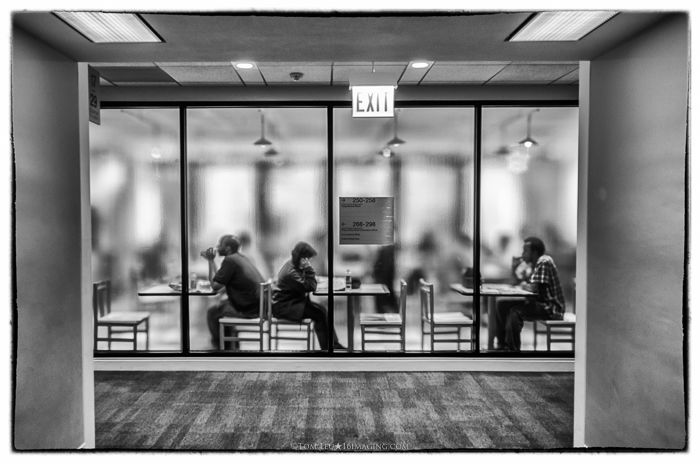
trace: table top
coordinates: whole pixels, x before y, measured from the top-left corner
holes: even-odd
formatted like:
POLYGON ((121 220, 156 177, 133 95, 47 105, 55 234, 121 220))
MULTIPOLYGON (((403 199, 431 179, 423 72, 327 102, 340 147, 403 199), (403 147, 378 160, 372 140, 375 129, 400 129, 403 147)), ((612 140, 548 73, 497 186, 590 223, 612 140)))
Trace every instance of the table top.
MULTIPOLYGON (((184 292, 179 292, 172 289, 169 285, 165 284, 159 284, 140 290, 138 293, 139 296, 180 296, 184 292)), ((186 292, 187 295, 192 296, 210 296, 217 295, 218 292, 211 290, 209 291, 197 290, 186 292)))
MULTIPOLYGON (((537 294, 523 289, 521 287, 508 284, 482 284, 480 290, 481 295, 488 296, 536 296, 537 294)), ((474 289, 468 288, 461 284, 456 283, 449 286, 454 291, 463 295, 474 295, 474 289)))
MULTIPOLYGON (((340 288, 336 288, 332 291, 334 296, 360 296, 381 295, 390 293, 387 286, 383 284, 373 283, 362 283, 360 287, 351 289, 340 288)), ((319 285, 318 289, 312 294, 317 295, 328 295, 328 289, 327 285, 323 286, 319 285)))

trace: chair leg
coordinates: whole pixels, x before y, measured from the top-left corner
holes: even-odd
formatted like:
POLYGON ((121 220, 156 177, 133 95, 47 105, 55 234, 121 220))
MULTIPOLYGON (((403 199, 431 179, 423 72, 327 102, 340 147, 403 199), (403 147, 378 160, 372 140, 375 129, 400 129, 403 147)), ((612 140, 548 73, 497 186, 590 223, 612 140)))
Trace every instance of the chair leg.
POLYGON ((434 327, 431 322, 430 335, 430 350, 432 354, 434 351, 434 340, 435 336, 434 331, 434 327))
POLYGON ((311 351, 311 334, 310 325, 307 324, 306 327, 306 337, 307 351, 311 351))
POLYGON ((551 327, 549 326, 547 326, 546 333, 546 338, 547 350, 548 352, 551 351, 551 327))
POLYGON ((224 336, 225 334, 224 325, 220 323, 219 326, 219 349, 224 352, 225 346, 224 336))
POLYGON ((147 319, 145 320, 146 338, 146 351, 150 350, 149 349, 149 319, 147 319))
POLYGON ((111 351, 112 335, 112 328, 111 326, 107 326, 108 332, 108 337, 107 335, 108 341, 108 350, 111 351))
POLYGON ((133 325, 132 327, 133 345, 133 351, 136 351, 137 349, 137 325, 133 325))

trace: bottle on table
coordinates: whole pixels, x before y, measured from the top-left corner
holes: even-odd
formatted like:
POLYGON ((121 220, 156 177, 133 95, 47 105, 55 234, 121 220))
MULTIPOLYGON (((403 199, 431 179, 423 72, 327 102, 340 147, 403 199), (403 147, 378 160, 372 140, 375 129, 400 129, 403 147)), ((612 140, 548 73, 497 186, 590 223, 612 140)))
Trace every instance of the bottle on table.
POLYGON ((352 281, 351 272, 348 268, 346 271, 345 284, 345 288, 346 290, 350 290, 352 287, 352 281))
POLYGON ((197 274, 195 273, 191 273, 190 277, 190 281, 189 290, 192 291, 196 291, 197 287, 197 274))

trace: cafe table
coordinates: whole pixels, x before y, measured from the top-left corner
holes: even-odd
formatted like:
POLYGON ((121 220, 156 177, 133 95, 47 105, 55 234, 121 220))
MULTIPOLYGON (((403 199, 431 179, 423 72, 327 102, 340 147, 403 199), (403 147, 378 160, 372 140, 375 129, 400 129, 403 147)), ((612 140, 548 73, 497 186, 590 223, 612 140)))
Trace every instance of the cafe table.
MULTIPOLYGON (((495 329, 496 323, 495 319, 496 307, 496 299, 500 297, 523 298, 531 298, 537 296, 537 294, 526 290, 518 286, 507 284, 482 284, 480 288, 480 295, 486 299, 486 308, 488 315, 488 324, 487 329, 488 333, 487 346, 488 350, 494 350, 494 340, 496 336, 495 329)), ((464 296, 470 296, 474 295, 474 289, 466 287, 458 283, 449 285, 452 290, 464 296)))
POLYGON ((190 296, 213 296, 218 294, 218 292, 211 289, 207 290, 201 289, 197 289, 185 292, 175 290, 166 284, 157 284, 144 289, 138 292, 138 296, 150 297, 163 296, 179 296, 184 293, 190 296))
MULTIPOLYGON (((389 291, 386 285, 377 283, 362 283, 359 288, 346 289, 344 286, 339 286, 334 283, 332 292, 333 296, 343 296, 347 297, 347 327, 348 343, 347 347, 349 351, 354 351, 354 297, 363 296, 375 296, 389 294, 389 291)), ((319 285, 313 294, 319 296, 327 296, 329 293, 327 280, 319 285)))

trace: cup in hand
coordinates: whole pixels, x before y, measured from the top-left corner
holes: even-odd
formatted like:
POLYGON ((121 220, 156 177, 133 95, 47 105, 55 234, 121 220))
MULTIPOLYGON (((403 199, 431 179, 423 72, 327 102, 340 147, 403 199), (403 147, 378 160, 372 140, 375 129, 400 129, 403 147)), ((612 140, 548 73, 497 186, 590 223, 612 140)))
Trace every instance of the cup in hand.
POLYGON ((207 259, 212 259, 216 256, 215 255, 213 247, 209 247, 209 248, 205 250, 200 253, 201 256, 207 259))

